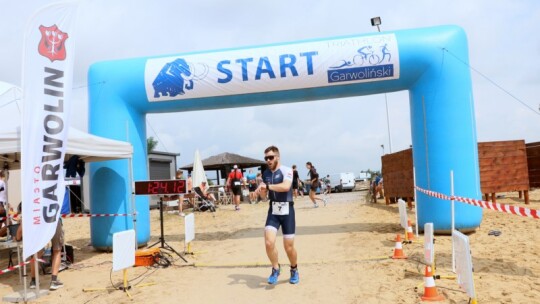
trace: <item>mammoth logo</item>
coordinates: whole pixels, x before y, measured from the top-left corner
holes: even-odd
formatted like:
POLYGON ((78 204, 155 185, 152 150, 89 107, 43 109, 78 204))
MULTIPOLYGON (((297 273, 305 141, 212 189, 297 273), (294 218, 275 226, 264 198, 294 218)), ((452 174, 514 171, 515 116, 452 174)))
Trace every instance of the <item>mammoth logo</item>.
POLYGON ((65 40, 69 37, 68 34, 63 32, 55 25, 48 27, 41 25, 39 29, 42 35, 38 48, 38 52, 43 56, 51 60, 52 63, 55 60, 64 60, 66 57, 65 40))
POLYGON ((208 67, 202 63, 203 70, 200 74, 196 75, 193 66, 189 64, 182 58, 179 58, 164 65, 155 79, 152 84, 154 91, 154 98, 166 96, 174 97, 178 95, 184 95, 186 90, 192 90, 194 85, 193 79, 198 80, 203 79, 208 73, 208 67))

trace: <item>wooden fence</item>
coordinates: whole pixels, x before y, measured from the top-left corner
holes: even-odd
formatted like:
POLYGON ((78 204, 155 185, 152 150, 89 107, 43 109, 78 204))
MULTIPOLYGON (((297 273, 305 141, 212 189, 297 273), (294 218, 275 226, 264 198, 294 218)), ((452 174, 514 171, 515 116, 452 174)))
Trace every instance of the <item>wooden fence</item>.
POLYGON ((530 143, 526 144, 527 158, 528 168, 529 180, 529 184, 530 188, 536 188, 540 187, 540 141, 535 143, 530 143))
POLYGON ((412 149, 408 149, 402 151, 382 156, 382 169, 384 193, 386 203, 395 202, 395 198, 405 198, 408 202, 410 207, 414 196, 414 188, 413 165, 412 149))
MULTIPOLYGON (((531 170, 531 163, 535 165, 534 174, 536 188, 540 186, 540 143, 526 147, 523 140, 509 141, 485 142, 478 143, 481 191, 485 194, 487 200, 496 201, 496 193, 518 191, 520 199, 525 194, 525 204, 529 203, 528 193, 529 189, 529 174, 531 170)), ((398 198, 405 198, 409 200, 414 197, 412 149, 402 151, 382 156, 382 171, 384 183, 384 191, 387 204, 398 198)), ((531 180, 531 188, 533 184, 531 180)))
POLYGON ((528 191, 529 189, 529 181, 526 149, 524 140, 517 140, 513 141, 482 142, 478 144, 481 190, 485 195, 487 201, 491 193, 491 201, 496 202, 496 193, 518 191, 521 199, 522 193, 525 193, 525 204, 529 203, 528 191))

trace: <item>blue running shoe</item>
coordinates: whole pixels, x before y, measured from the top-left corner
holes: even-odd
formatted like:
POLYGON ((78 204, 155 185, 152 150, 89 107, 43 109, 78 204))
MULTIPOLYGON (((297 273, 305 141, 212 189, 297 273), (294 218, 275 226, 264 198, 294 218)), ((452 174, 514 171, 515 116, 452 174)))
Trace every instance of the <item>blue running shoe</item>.
POLYGON ((272 266, 272 272, 268 279, 268 283, 274 285, 276 284, 278 280, 278 276, 279 276, 281 271, 281 267, 279 265, 279 269, 274 269, 272 266))
POLYGON ((297 268, 293 269, 291 269, 290 272, 291 274, 289 282, 292 284, 298 284, 299 282, 299 273, 297 268))

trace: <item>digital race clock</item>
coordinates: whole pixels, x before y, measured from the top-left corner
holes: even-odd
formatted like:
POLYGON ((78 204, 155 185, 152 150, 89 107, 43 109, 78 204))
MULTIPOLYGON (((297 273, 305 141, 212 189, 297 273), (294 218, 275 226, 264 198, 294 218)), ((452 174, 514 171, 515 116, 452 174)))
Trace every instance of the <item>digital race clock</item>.
POLYGON ((162 180, 140 181, 135 181, 135 195, 149 195, 172 194, 182 194, 186 193, 186 180, 178 179, 180 180, 162 180))

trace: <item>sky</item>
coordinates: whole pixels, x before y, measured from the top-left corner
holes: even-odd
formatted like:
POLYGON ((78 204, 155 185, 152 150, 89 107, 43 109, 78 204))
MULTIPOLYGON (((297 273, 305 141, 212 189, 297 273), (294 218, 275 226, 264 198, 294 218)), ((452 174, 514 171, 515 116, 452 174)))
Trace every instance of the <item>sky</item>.
MULTIPOLYGON (((371 17, 381 16, 381 32, 451 24, 463 27, 468 38, 478 141, 516 140, 521 139, 528 143, 540 141, 540 35, 540 1, 482 0, 349 1, 278 0, 266 1, 228 0, 183 1, 157 0, 152 1, 84 0, 81 5, 76 27, 76 50, 73 100, 71 125, 82 130, 88 130, 87 72, 91 64, 101 61, 263 45, 377 32, 370 22, 371 17)), ((199 149, 203 159, 226 151, 262 160, 264 149, 271 144, 280 147, 282 163, 289 166, 296 164, 302 177, 307 174, 304 164, 310 160, 321 174, 353 172, 357 175, 364 170, 381 170, 381 154, 405 150, 411 145, 411 136, 408 91, 385 94, 266 106, 147 115, 147 136, 152 136, 160 142, 155 150, 181 154, 177 161, 180 166, 192 163, 195 150, 199 149)), ((41 7, 54 1, 36 0, 12 1, 0 0, 3 8, 0 12, 0 80, 20 87, 24 28, 30 17, 41 7)), ((13 124, 20 120, 18 103, 8 101, 0 103, 0 124, 13 124)))

